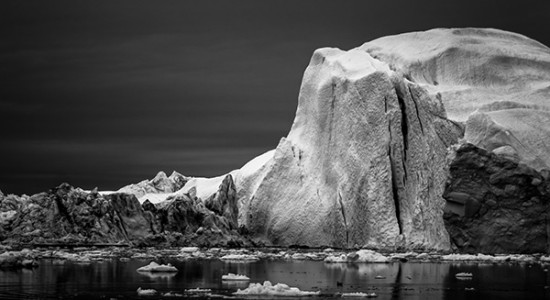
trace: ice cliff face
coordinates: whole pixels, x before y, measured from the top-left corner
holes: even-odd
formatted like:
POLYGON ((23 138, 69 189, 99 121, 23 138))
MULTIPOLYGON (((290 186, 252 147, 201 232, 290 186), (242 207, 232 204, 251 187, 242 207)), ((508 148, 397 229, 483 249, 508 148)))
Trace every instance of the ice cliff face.
POLYGON ((134 195, 127 193, 119 193, 101 194, 96 191, 88 192, 65 183, 49 191, 31 196, 0 195, 0 241, 10 244, 24 244, 92 245, 106 243, 118 243, 142 246, 174 246, 191 245, 211 247, 216 246, 243 246, 250 243, 237 232, 237 215, 236 192, 230 176, 226 176, 215 196, 205 201, 187 194, 177 195, 156 205, 146 200, 142 206, 134 195))
POLYGON ((338 246, 342 247, 363 246, 379 248, 434 249, 450 249, 449 238, 442 221, 443 195, 448 174, 447 148, 462 137, 476 146, 511 157, 539 171, 550 164, 548 98, 550 90, 550 50, 539 43, 517 34, 491 29, 468 29, 438 29, 381 38, 348 51, 326 48, 315 51, 303 79, 295 121, 288 136, 280 141, 271 159, 266 161, 256 172, 248 172, 254 184, 237 186, 241 205, 240 222, 258 237, 279 245, 338 246))
POLYGON ((283 245, 334 246, 344 247, 363 246, 382 248, 394 248, 445 249, 449 247, 449 240, 442 221, 443 193, 446 172, 445 167, 446 147, 457 139, 459 132, 454 124, 445 119, 444 112, 423 88, 390 69, 389 65, 356 48, 348 52, 329 48, 316 50, 304 75, 295 120, 288 137, 282 139, 275 151, 271 165, 242 212, 244 225, 252 232, 274 243, 283 245))

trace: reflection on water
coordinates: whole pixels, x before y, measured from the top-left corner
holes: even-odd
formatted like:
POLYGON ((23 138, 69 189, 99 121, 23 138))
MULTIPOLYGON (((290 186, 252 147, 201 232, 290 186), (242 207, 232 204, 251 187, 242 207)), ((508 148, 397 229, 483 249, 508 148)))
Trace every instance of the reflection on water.
POLYGON ((321 290, 321 296, 312 298, 333 298, 337 293, 350 292, 375 292, 380 299, 550 299, 550 276, 541 265, 513 264, 422 263, 356 264, 329 264, 311 261, 261 261, 249 263, 222 262, 218 260, 196 261, 158 260, 159 263, 170 263, 178 268, 179 272, 174 274, 150 273, 137 273, 136 269, 149 263, 151 260, 134 260, 122 262, 115 259, 108 261, 87 263, 83 264, 51 260, 42 260, 39 267, 33 270, 0 271, 0 298, 7 299, 37 298, 66 299, 127 299, 138 298, 136 291, 138 287, 157 290, 164 293, 170 291, 181 293, 186 289, 197 288, 211 289, 216 294, 229 295, 237 289, 247 287, 248 282, 230 282, 221 280, 222 275, 229 273, 244 274, 251 278, 251 282, 261 282, 268 280, 274 283, 284 283, 305 290, 321 290), (459 280, 454 275, 460 272, 466 272, 474 274, 472 280, 459 280))

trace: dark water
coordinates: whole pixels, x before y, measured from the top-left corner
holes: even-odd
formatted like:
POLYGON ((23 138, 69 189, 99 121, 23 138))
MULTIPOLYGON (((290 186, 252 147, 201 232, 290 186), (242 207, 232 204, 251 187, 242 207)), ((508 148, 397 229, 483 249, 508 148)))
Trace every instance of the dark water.
POLYGON ((310 291, 320 290, 322 295, 307 299, 326 299, 339 298, 338 292, 375 292, 379 299, 550 299, 550 276, 541 265, 512 264, 415 263, 365 264, 327 264, 323 262, 305 261, 262 261, 251 263, 229 263, 216 260, 210 261, 180 261, 174 260, 156 261, 164 263, 170 262, 180 270, 177 274, 167 275, 145 275, 135 271, 139 267, 148 264, 151 260, 134 260, 125 262, 114 260, 84 264, 62 261, 42 260, 38 268, 31 270, 0 271, 0 299, 159 299, 163 297, 138 297, 136 290, 139 287, 156 290, 163 293, 170 291, 184 293, 184 290, 198 287, 211 289, 214 294, 230 296, 238 288, 245 288, 248 283, 238 283, 228 284, 221 281, 222 275, 229 273, 245 274, 251 278, 251 282, 261 282, 268 280, 275 284, 279 282, 310 291), (454 275, 459 272, 473 272, 473 280, 457 280, 454 275), (376 279, 376 275, 384 276, 384 279, 376 279))

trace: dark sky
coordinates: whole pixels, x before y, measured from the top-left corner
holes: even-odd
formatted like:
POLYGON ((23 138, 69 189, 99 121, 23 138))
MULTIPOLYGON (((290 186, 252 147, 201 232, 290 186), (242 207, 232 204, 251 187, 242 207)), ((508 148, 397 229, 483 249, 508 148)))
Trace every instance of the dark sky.
POLYGON ((492 27, 518 32, 550 46, 550 1, 518 1, 514 4, 492 1, 332 1, 310 0, 288 1, 39 1, 1 1, 0 7, 0 189, 5 193, 30 194, 46 190, 63 182, 86 188, 113 189, 154 176, 160 169, 169 172, 176 170, 185 175, 208 176, 220 175, 243 165, 246 161, 276 146, 280 138, 288 133, 293 120, 302 75, 314 49, 327 46, 349 49, 380 36, 440 27, 492 27))

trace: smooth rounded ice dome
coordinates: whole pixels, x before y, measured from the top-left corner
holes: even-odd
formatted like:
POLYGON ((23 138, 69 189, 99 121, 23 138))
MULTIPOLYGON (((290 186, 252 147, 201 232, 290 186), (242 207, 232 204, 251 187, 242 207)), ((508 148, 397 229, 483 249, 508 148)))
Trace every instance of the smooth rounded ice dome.
POLYGON ((428 91, 434 100, 441 103, 449 119, 461 123, 465 129, 465 140, 490 151, 503 147, 510 147, 519 157, 520 161, 537 170, 550 168, 550 49, 541 43, 519 34, 495 29, 464 28, 460 29, 436 29, 423 32, 408 33, 380 38, 364 44, 359 49, 365 51, 375 58, 388 63, 391 69, 401 73, 428 91))

